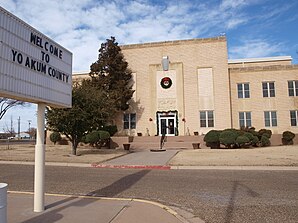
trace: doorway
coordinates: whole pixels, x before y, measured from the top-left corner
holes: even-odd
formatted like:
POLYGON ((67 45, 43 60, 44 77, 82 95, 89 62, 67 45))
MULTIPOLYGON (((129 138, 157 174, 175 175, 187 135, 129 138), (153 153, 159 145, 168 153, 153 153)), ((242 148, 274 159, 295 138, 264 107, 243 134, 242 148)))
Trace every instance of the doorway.
POLYGON ((177 113, 176 111, 174 112, 157 112, 158 123, 157 124, 158 135, 160 136, 164 134, 167 136, 173 136, 178 135, 177 127, 177 113))

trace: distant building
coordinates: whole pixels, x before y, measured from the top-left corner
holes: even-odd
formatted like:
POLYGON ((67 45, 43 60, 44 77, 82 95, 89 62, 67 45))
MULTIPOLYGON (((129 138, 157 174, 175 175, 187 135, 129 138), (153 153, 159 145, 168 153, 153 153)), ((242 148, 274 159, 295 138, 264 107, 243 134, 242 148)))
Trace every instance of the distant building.
MULTIPOLYGON (((160 135, 164 130, 167 136, 195 134, 193 133, 204 134, 212 129, 239 128, 243 126, 254 126, 257 130, 262 128, 271 129, 274 134, 289 130, 298 134, 298 65, 291 65, 292 60, 290 56, 228 60, 227 43, 225 36, 212 38, 184 40, 150 43, 126 45, 121 46, 123 54, 133 72, 134 93, 130 108, 114 119, 118 127, 118 135, 136 135, 140 133, 144 135, 160 135)), ((77 81, 81 78, 86 78, 89 72, 73 74, 73 80, 77 81)))

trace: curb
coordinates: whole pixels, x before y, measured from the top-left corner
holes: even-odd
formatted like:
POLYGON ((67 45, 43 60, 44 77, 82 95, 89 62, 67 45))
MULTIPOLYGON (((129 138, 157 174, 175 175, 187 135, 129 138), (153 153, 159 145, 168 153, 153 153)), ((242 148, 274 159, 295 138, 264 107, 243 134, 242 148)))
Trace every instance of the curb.
MULTIPOLYGON (((158 165, 110 165, 91 163, 93 164, 83 163, 70 163, 50 162, 46 162, 45 165, 48 166, 77 167, 106 168, 131 169, 144 169, 167 170, 249 170, 272 171, 298 171, 298 166, 180 166, 158 165)), ((35 165, 35 163, 31 161, 0 161, 0 164, 4 164, 25 165, 35 165)))
POLYGON ((171 166, 171 170, 252 170, 271 171, 298 171, 298 167, 296 166, 171 166))
POLYGON ((171 166, 155 165, 113 165, 97 164, 91 164, 91 167, 96 168, 110 168, 127 169, 151 169, 166 170, 170 170, 171 168, 171 166))
MULTIPOLYGON (((160 203, 148 200, 131 198, 117 198, 101 197, 83 196, 84 195, 79 196, 73 195, 57 194, 45 193, 45 196, 67 197, 79 198, 92 199, 104 200, 121 201, 132 201, 149 204, 156 206, 166 211, 175 217, 183 223, 190 223, 185 218, 180 215, 175 211, 169 207, 160 203)), ((12 191, 6 191, 9 193, 13 194, 17 194, 34 195, 34 192, 13 191, 12 191)))

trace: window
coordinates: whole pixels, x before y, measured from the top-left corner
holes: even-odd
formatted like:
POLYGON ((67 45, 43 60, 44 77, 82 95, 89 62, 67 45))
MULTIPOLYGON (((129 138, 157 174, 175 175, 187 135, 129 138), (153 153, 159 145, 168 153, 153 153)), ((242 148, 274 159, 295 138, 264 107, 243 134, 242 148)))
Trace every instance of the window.
POLYGON ((238 92, 238 98, 250 98, 249 85, 249 83, 239 83, 241 84, 237 84, 238 92))
POLYGON ((124 114, 123 119, 124 129, 135 129, 136 127, 136 114, 134 113, 130 113, 132 114, 124 114))
POLYGON ((239 112, 239 125, 240 129, 242 127, 249 127, 253 126, 251 124, 251 112, 239 112))
POLYGON ((298 113, 297 109, 296 111, 294 110, 295 111, 290 111, 290 118, 291 126, 297 126, 297 121, 298 113))
POLYGON ((288 81, 288 88, 289 96, 298 96, 298 81, 288 81))
POLYGON ((277 116, 276 111, 265 111, 264 114, 265 125, 266 127, 277 126, 277 116))
POLYGON ((263 93, 263 97, 275 97, 275 89, 274 82, 264 82, 262 83, 263 93))
POLYGON ((214 127, 214 118, 213 111, 200 111, 200 127, 214 127))

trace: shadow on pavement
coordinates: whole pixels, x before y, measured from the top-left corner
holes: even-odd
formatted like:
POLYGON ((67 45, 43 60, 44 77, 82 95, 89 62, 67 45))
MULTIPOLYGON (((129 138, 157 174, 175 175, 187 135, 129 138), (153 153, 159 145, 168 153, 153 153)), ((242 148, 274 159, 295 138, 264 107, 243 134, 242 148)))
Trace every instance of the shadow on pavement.
POLYGON ((104 188, 97 190, 91 192, 86 195, 88 196, 100 196, 113 197, 128 189, 142 178, 151 171, 149 170, 145 169, 147 170, 142 170, 140 171, 124 177, 120 179, 112 184, 104 188))
POLYGON ((252 190, 252 189, 245 185, 237 181, 234 181, 233 184, 230 198, 228 206, 226 212, 225 220, 224 223, 230 223, 233 217, 234 210, 235 208, 237 193, 238 189, 241 187, 245 189, 246 189, 247 194, 251 196, 252 197, 259 197, 260 195, 260 194, 252 190))
MULTIPOLYGON (((46 206, 45 212, 40 214, 37 216, 22 222, 23 223, 41 223, 39 222, 48 223, 52 223, 57 221, 65 217, 60 213, 61 211, 71 207, 85 207, 98 200, 94 199, 87 199, 75 197, 66 197, 68 198, 53 203, 46 206), (56 208, 55 207, 65 204, 66 205, 56 208), (53 210, 46 210, 51 208, 53 210)), ((129 188, 139 181, 143 177, 151 171, 149 170, 142 170, 122 178, 110 185, 104 188, 93 191, 87 194, 87 196, 104 196, 113 197, 129 188)))

